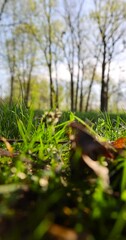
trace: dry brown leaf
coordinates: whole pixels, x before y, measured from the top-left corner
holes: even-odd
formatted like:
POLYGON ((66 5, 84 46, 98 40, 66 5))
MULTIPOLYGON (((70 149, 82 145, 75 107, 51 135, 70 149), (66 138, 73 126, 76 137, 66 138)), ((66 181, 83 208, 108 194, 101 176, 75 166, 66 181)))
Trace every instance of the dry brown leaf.
POLYGON ((88 169, 92 169, 95 174, 101 179, 103 184, 103 188, 105 189, 109 188, 109 169, 105 166, 101 165, 99 161, 98 161, 100 157, 104 157, 107 161, 110 159, 114 160, 118 153, 116 149, 109 143, 107 142, 103 142, 97 139, 97 138, 94 133, 93 135, 91 132, 86 126, 78 122, 75 121, 70 124, 70 129, 71 131, 69 137, 71 141, 71 149, 70 160, 71 176, 73 180, 76 179, 80 180, 86 176, 89 175, 89 172, 85 165, 85 164, 90 168, 88 169))
POLYGON ((76 148, 79 148, 81 150, 82 154, 84 154, 90 157, 91 159, 96 160, 97 160, 99 156, 103 156, 110 159, 114 159, 115 158, 116 150, 112 145, 107 142, 101 142, 92 134, 89 131, 84 125, 78 122, 75 121, 69 124, 71 125, 69 125, 72 129, 72 131, 69 137, 72 143, 72 149, 76 150, 76 148))
POLYGON ((8 150, 0 148, 0 156, 3 157, 16 157, 19 153, 18 152, 14 153, 13 154, 8 151, 8 150))
POLYGON ((70 228, 62 226, 57 224, 53 224, 50 228, 49 230, 49 234, 50 234, 52 238, 50 239, 61 240, 85 240, 92 239, 92 237, 88 232, 84 232, 79 234, 74 230, 70 228))
POLYGON ((126 137, 121 137, 117 139, 116 140, 111 142, 111 144, 114 148, 118 150, 122 150, 122 149, 126 148, 126 137))
POLYGON ((11 156, 13 156, 13 148, 9 142, 8 142, 6 138, 2 137, 1 136, 1 140, 5 143, 7 149, 11 156))
POLYGON ((49 232, 54 238, 55 236, 55 240, 78 240, 78 236, 76 232, 74 230, 61 226, 57 224, 53 224, 49 230, 49 232))

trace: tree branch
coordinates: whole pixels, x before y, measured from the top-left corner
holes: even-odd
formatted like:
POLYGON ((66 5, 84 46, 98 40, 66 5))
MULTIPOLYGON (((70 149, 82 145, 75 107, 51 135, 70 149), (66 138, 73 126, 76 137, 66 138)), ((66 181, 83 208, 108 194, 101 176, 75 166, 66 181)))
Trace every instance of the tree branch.
POLYGON ((4 11, 5 7, 6 3, 7 5, 8 0, 4 0, 4 1, 1 7, 0 12, 0 20, 1 22, 2 15, 4 11))

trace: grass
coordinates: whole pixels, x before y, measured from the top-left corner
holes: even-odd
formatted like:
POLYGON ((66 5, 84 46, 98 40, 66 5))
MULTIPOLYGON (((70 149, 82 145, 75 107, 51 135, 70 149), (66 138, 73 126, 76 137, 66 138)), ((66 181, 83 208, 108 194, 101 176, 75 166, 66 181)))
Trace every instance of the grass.
MULTIPOLYGON (((125 151, 115 160, 108 165, 110 177, 110 187, 111 191, 104 191, 100 178, 95 176, 95 181, 92 181, 92 170, 82 178, 77 178, 77 173, 75 177, 76 181, 72 181, 70 177, 69 156, 70 150, 70 146, 68 138, 68 124, 75 119, 81 121, 85 120, 91 124, 91 129, 107 140, 113 140, 126 135, 126 125, 125 116, 103 114, 101 113, 92 113, 82 116, 78 114, 68 113, 64 113, 61 115, 57 112, 46 113, 37 117, 35 112, 22 106, 13 105, 10 109, 7 104, 0 105, 0 135, 10 139, 22 139, 22 142, 13 142, 13 149, 18 155, 13 157, 1 156, 0 163, 0 239, 11 240, 48 240, 57 239, 106 240, 124 240, 126 235, 126 162, 125 151), (55 228, 57 225, 60 226, 56 232, 55 228), (65 237, 61 238, 63 232, 65 237), (60 236, 56 237, 59 231, 60 236), (72 234, 69 239, 70 232, 72 234)), ((6 149, 6 144, 1 142, 1 149, 6 149)))

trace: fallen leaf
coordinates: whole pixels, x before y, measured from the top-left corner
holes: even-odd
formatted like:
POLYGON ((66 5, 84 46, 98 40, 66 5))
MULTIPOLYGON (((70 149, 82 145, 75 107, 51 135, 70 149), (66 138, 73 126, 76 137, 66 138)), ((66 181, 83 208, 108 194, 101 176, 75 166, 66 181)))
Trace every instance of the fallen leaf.
POLYGON ((13 154, 8 151, 8 150, 0 148, 0 156, 3 157, 15 157, 19 155, 19 153, 18 152, 14 153, 13 154))
POLYGON ((83 155, 84 154, 88 156, 92 159, 97 161, 99 156, 103 156, 107 158, 114 159, 115 157, 116 151, 114 147, 110 144, 107 142, 101 142, 92 134, 89 131, 85 126, 78 122, 75 121, 69 124, 70 128, 72 128, 72 131, 69 136, 70 139, 72 144, 72 149, 76 149, 79 148, 83 155))
POLYGON ((49 231, 48 231, 52 238, 50 239, 61 240, 84 240, 93 239, 91 235, 90 234, 86 232, 78 234, 76 231, 70 228, 56 224, 54 224, 50 227, 49 231))
POLYGON ((103 185, 103 189, 105 190, 109 188, 109 171, 108 167, 105 166, 100 163, 99 160, 102 156, 107 161, 110 159, 114 160, 118 153, 116 149, 108 142, 100 142, 95 135, 96 134, 91 133, 89 128, 81 123, 75 121, 71 123, 70 124, 70 132, 69 137, 71 141, 70 163, 71 175, 71 179, 76 182, 76 181, 80 180, 81 181, 87 177, 88 179, 92 179, 92 174, 90 170, 91 169, 102 181, 103 185))
POLYGON ((119 138, 116 140, 112 142, 111 143, 112 146, 118 150, 118 149, 122 149, 126 148, 126 137, 122 137, 120 138, 119 138))
POLYGON ((76 232, 73 230, 56 224, 53 224, 49 230, 49 233, 54 237, 55 237, 56 240, 78 240, 78 236, 76 232))
POLYGON ((9 142, 8 142, 6 138, 2 137, 1 136, 1 140, 5 143, 6 147, 9 152, 12 157, 13 155, 13 148, 9 142))

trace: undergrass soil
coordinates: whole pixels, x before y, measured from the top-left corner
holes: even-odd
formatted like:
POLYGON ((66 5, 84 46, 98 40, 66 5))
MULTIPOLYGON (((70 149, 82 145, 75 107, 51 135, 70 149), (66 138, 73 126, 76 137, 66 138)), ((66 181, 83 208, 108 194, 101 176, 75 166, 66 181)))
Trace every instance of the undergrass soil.
POLYGON ((85 121, 96 133, 107 141, 112 141, 121 137, 126 137, 126 114, 121 115, 97 113, 78 113, 74 114, 69 112, 63 113, 55 112, 41 113, 35 112, 22 106, 14 105, 10 107, 6 104, 0 105, 0 134, 4 139, 1 138, 0 149, 0 240, 49 240, 53 239, 66 240, 114 240, 122 240, 126 239, 126 155, 125 148, 121 155, 107 165, 109 172, 110 181, 108 190, 105 190, 100 178, 94 174, 90 168, 80 179, 78 172, 71 179, 71 171, 69 163, 70 151, 71 146, 68 137, 68 125, 72 120, 85 121), (10 144, 7 139, 11 139, 10 144))

